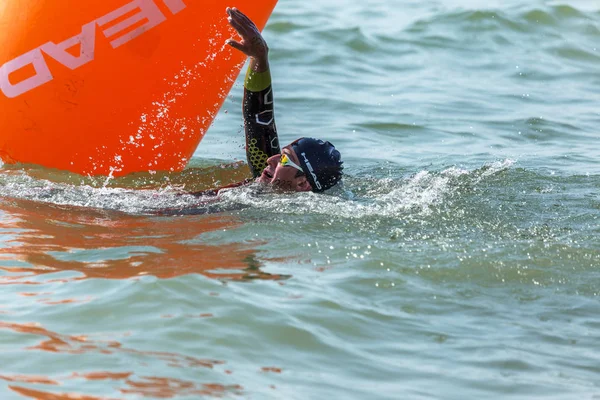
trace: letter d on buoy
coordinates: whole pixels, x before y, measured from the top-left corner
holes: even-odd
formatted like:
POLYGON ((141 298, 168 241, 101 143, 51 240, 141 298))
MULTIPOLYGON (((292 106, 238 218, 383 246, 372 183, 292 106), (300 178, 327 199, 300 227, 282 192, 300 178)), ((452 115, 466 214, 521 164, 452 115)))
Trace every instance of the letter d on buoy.
POLYGON ((53 76, 48 67, 39 48, 22 55, 4 64, 0 69, 0 87, 3 93, 9 98, 14 98, 20 95, 46 83, 52 80, 53 76), (32 65, 35 71, 35 75, 28 78, 20 82, 14 84, 10 82, 10 74, 20 70, 28 65, 32 65))

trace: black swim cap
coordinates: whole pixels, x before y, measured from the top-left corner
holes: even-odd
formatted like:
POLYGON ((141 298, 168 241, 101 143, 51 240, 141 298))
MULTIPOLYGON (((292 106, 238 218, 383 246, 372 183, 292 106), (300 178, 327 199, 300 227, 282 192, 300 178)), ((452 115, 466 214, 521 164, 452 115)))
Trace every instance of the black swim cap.
POLYGON ((308 180, 312 187, 313 192, 322 192, 332 187, 341 180, 343 168, 340 153, 330 142, 312 138, 300 138, 292 143, 291 146, 298 158, 301 166, 308 180))

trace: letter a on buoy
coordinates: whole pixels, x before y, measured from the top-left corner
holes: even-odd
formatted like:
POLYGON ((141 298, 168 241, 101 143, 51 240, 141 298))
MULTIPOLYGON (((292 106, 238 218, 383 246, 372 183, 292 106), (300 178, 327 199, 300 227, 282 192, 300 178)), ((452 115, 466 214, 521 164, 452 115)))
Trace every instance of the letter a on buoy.
POLYGON ((3 3, 0 24, 4 29, 0 39, 0 157, 4 163, 26 163, 75 172, 84 175, 106 175, 119 176, 138 171, 178 171, 184 168, 212 122, 241 69, 245 57, 223 43, 234 34, 227 22, 226 7, 237 7, 249 16, 262 30, 278 0, 87 0, 83 6, 80 0, 20 0, 3 3))

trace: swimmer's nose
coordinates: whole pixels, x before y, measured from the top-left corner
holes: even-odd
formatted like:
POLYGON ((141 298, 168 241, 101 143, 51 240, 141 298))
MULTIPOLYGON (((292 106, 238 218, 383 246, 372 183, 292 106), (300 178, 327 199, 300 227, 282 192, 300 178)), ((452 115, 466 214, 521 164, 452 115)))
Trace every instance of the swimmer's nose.
POLYGON ((279 162, 281 157, 281 155, 279 154, 271 156, 267 160, 267 164, 275 168, 279 162))

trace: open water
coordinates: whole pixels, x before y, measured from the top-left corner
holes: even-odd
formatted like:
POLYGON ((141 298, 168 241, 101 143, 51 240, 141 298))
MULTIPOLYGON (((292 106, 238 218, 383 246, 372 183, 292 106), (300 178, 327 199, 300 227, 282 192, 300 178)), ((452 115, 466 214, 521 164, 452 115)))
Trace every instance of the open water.
POLYGON ((183 174, 142 174, 117 180, 91 179, 31 166, 3 167, 0 174, 0 399, 191 399, 210 398, 279 399, 600 399, 600 26, 600 5, 597 1, 351 0, 305 1, 281 0, 264 34, 270 43, 278 125, 282 143, 306 135, 329 139, 344 153, 346 169, 345 185, 327 195, 259 193, 251 188, 230 191, 211 206, 196 206, 198 200, 178 193, 245 178, 244 156, 240 108, 242 85, 239 81, 188 168, 183 174), (154 212, 165 207, 192 209, 195 215, 161 216, 154 212))

